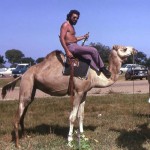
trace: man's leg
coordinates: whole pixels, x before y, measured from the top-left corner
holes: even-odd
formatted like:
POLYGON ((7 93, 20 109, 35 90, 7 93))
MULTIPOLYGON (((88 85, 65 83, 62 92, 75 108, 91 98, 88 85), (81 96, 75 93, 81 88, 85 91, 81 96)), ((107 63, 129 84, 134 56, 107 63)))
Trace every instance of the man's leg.
POLYGON ((89 59, 91 61, 91 65, 95 70, 103 72, 105 76, 109 78, 111 75, 111 74, 106 68, 105 66, 104 68, 104 64, 97 50, 98 49, 93 48, 95 47, 85 46, 80 46, 76 44, 74 44, 69 47, 69 48, 73 53, 75 55, 81 56, 86 59, 89 59))

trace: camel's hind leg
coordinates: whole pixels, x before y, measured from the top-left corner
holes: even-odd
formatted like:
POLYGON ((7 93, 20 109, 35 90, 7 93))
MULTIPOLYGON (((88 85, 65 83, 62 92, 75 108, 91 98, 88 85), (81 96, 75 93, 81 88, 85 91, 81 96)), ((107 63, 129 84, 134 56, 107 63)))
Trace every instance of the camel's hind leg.
POLYGON ((34 87, 32 91, 31 97, 28 102, 24 104, 25 106, 24 110, 20 119, 20 123, 22 135, 24 136, 25 135, 24 128, 24 120, 27 110, 29 106, 32 102, 34 99, 35 94, 36 90, 34 87))
POLYGON ((24 87, 25 86, 21 87, 20 92, 20 100, 17 112, 16 113, 15 119, 14 122, 15 138, 15 143, 16 147, 19 147, 19 132, 18 134, 19 125, 20 123, 21 128, 21 132, 24 136, 24 118, 26 113, 29 106, 33 100, 34 99, 35 91, 36 91, 35 88, 31 87, 31 83, 28 83, 30 86, 30 88, 27 87, 27 83, 26 86, 24 87))

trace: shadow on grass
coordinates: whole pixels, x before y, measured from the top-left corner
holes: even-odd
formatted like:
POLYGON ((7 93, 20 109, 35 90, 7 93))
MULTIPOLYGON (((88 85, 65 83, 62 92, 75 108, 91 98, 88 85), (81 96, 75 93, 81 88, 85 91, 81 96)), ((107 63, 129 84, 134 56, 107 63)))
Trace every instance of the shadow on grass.
POLYGON ((148 140, 150 140, 150 128, 148 128, 149 123, 145 123, 145 124, 138 125, 134 130, 130 130, 130 131, 123 129, 120 130, 116 129, 109 129, 112 131, 119 132, 120 134, 118 138, 116 140, 116 144, 121 148, 125 148, 129 150, 149 150, 145 148, 143 147, 142 147, 144 143, 148 140))
MULTIPOLYGON (((30 134, 28 135, 32 134, 43 135, 54 134, 58 136, 62 136, 63 138, 67 138, 69 131, 69 126, 65 127, 57 125, 52 125, 42 124, 40 125, 39 125, 34 128, 29 128, 25 130, 25 131, 27 135, 30 134)), ((85 126, 84 128, 85 130, 89 130, 94 131, 96 128, 96 126, 85 126)), ((13 130, 11 134, 12 136, 12 141, 15 141, 15 133, 13 130)), ((19 130, 19 138, 21 138, 21 130, 19 130)))

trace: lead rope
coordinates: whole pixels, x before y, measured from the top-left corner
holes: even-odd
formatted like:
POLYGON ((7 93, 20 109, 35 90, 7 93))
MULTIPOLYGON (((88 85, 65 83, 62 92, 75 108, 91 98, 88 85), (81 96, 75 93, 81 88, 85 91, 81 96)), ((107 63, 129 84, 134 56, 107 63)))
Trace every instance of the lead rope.
POLYGON ((73 59, 69 58, 70 68, 70 75, 69 84, 68 91, 70 95, 70 101, 72 105, 72 109, 73 108, 74 96, 74 83, 73 79, 74 75, 74 66, 75 60, 76 59, 72 58, 73 59))
POLYGON ((147 78, 149 86, 149 96, 148 103, 150 103, 150 70, 148 68, 148 73, 147 71, 148 75, 147 78))
MULTIPOLYGON (((148 67, 148 77, 147 78, 149 86, 149 97, 148 101, 149 105, 148 103, 149 107, 149 111, 150 109, 150 71, 148 67)), ((148 124, 150 120, 149 119, 149 114, 147 114, 147 122, 148 124)))
MULTIPOLYGON (((132 112, 134 116, 135 109, 134 104, 135 106, 135 98, 134 93, 135 95, 134 90, 135 90, 134 85, 134 78, 132 78, 133 82, 133 100, 132 104, 133 108, 132 106, 132 112)), ((135 64, 134 55, 134 53, 132 58, 133 60, 133 64, 135 64)), ((134 68, 133 70, 133 76, 134 74, 134 68)))

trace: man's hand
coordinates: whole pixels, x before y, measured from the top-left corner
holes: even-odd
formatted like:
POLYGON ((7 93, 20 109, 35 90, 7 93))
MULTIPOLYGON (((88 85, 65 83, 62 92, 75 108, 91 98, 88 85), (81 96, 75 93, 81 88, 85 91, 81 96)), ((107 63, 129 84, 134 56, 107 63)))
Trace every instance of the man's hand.
POLYGON ((70 59, 74 58, 71 52, 69 50, 66 54, 68 59, 69 57, 70 59))
POLYGON ((87 39, 89 38, 89 31, 88 33, 84 35, 84 38, 87 39))
POLYGON ((83 47, 85 42, 89 37, 89 31, 88 33, 84 35, 84 39, 82 43, 82 45, 83 47))

